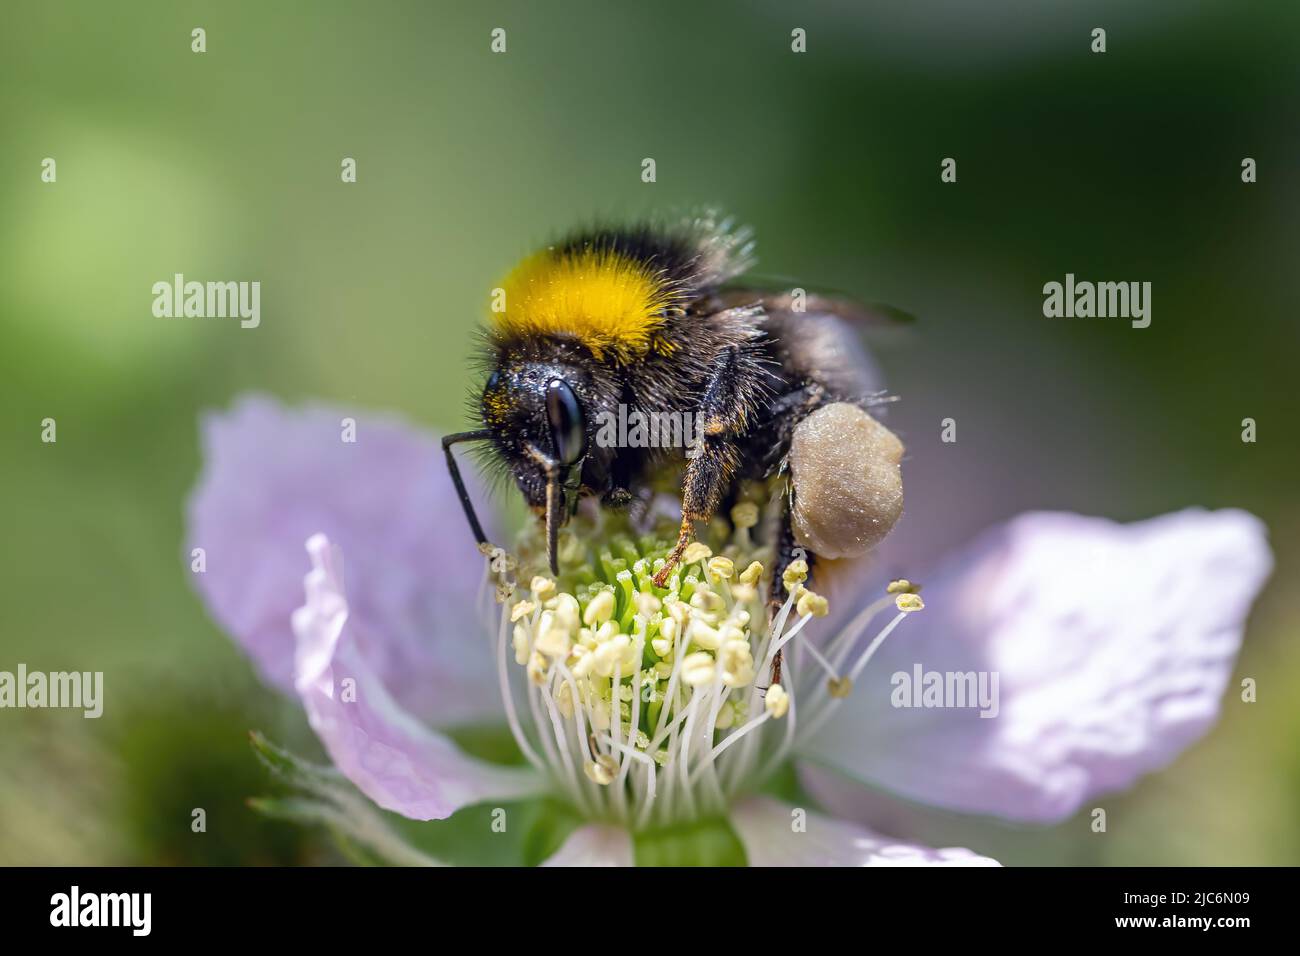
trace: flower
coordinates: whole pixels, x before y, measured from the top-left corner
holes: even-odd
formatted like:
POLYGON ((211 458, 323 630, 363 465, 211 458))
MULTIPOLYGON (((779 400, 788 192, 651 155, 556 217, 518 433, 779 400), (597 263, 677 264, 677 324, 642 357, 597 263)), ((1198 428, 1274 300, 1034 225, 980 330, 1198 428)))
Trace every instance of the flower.
POLYGON ((1166 764, 1213 725, 1250 608, 1272 565, 1264 528, 1244 512, 1188 510, 1129 525, 1063 513, 1030 512, 992 530, 913 581, 835 581, 826 596, 808 590, 797 562, 785 576, 786 602, 769 629, 764 598, 769 557, 748 537, 758 512, 752 500, 707 531, 664 590, 648 581, 664 542, 617 521, 566 536, 560 579, 537 574, 529 540, 478 558, 433 438, 392 419, 358 418, 355 443, 340 441, 342 412, 319 406, 293 410, 253 397, 204 423, 204 473, 190 503, 187 549, 204 548, 207 569, 195 578, 202 597, 271 683, 296 695, 337 769, 377 806, 417 820, 441 819, 468 805, 558 792, 585 817, 548 864, 630 864, 633 830, 681 825, 699 815, 726 814, 752 865, 988 864, 969 849, 936 850, 880 836, 863 825, 872 788, 955 810, 1044 823, 1064 819, 1097 794, 1122 788, 1166 764), (943 675, 996 675, 996 716, 963 706, 926 707, 899 696, 900 679, 919 671, 943 675), (463 753, 446 730, 495 713, 509 724, 528 762, 523 767, 491 764, 463 753), (832 816, 785 804, 759 790, 769 771, 790 759, 806 788, 832 816), (784 641, 786 663, 780 684, 769 684, 772 650, 784 641), (495 596, 502 598, 489 629, 477 612, 495 596))

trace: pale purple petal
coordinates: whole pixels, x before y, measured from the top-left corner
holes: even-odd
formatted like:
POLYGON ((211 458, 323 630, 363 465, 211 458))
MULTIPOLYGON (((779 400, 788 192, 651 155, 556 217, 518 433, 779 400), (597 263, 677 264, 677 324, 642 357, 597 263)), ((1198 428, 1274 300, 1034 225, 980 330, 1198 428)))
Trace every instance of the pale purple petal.
POLYGON ((749 865, 759 867, 959 866, 999 866, 996 861, 961 848, 934 849, 890 839, 855 824, 826 817, 811 811, 799 810, 797 819, 794 807, 770 798, 758 797, 744 801, 732 811, 731 822, 746 849, 749 865))
POLYGON ((297 638, 295 685, 312 726, 328 752, 334 765, 379 806, 417 820, 444 819, 460 807, 488 800, 505 800, 538 793, 543 785, 532 771, 486 764, 462 754, 451 741, 417 721, 390 697, 364 656, 358 653, 343 583, 341 553, 321 534, 306 542, 312 569, 305 579, 307 603, 292 614, 292 625, 297 638))
POLYGON ((263 396, 240 400, 229 412, 207 415, 203 423, 203 473, 188 506, 187 550, 200 547, 206 552, 206 572, 191 575, 217 622, 237 639, 268 681, 286 690, 292 690, 294 642, 289 616, 301 602, 301 581, 306 568, 302 545, 309 535, 324 532, 348 553, 352 620, 361 626, 357 649, 403 707, 437 725, 500 717, 491 655, 473 605, 485 568, 449 482, 441 449, 435 438, 391 418, 317 405, 291 409, 263 396), (344 418, 356 420, 356 442, 342 441, 344 418))
POLYGON ((557 852, 540 865, 546 867, 629 867, 634 865, 633 842, 627 830, 609 825, 590 824, 581 826, 572 832, 557 852))
MULTIPOLYGON (((988 533, 922 581, 926 609, 911 615, 883 646, 838 712, 806 746, 804 756, 903 796, 953 809, 1042 822, 1061 820, 1097 794, 1127 787, 1144 773, 1163 767, 1212 726, 1235 661, 1250 608, 1273 563, 1262 524, 1246 512, 1193 509, 1130 525, 1062 513, 1029 513, 988 533), (895 708, 890 697, 906 685, 890 683, 894 674, 914 674, 918 664, 924 672, 986 673, 998 679, 998 715, 983 719, 977 708, 895 708)), ((839 815, 854 815, 844 788, 818 786, 816 772, 805 777, 816 795, 839 815)))

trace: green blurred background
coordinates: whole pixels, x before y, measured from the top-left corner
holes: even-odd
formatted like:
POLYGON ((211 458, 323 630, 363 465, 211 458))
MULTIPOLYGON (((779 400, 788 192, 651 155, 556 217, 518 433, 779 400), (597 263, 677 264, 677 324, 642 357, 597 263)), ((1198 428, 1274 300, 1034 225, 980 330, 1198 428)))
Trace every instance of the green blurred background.
POLYGON ((206 617, 179 559, 183 501, 199 469, 196 416, 248 390, 394 410, 442 431, 461 425, 471 332, 501 271, 535 244, 580 220, 717 203, 757 230, 761 271, 892 303, 921 317, 913 328, 879 341, 879 358, 900 401, 893 420, 918 458, 943 468, 914 474, 955 543, 1014 511, 1051 506, 1133 520, 1191 504, 1246 507, 1269 523, 1279 567, 1254 614, 1238 675, 1259 679, 1259 703, 1227 702, 1221 724, 1169 770, 1110 800, 1110 838, 1090 834, 1085 815, 1045 831, 922 811, 912 836, 973 847, 1008 863, 1300 863, 1300 602, 1297 598, 1297 215, 1300 211, 1300 6, 1281 3, 879 3, 860 11, 845 3, 99 3, 7 4, 0 34, 0 491, 5 516, 0 568, 0 668, 104 670, 108 702, 99 722, 65 711, 0 711, 0 863, 329 863, 338 857, 320 836, 256 817, 243 801, 269 788, 246 743, 250 726, 310 753, 314 744, 296 707, 259 686, 248 663, 206 617), (1153 282, 1153 326, 1138 332, 1121 320, 1043 318, 1041 285, 1069 272, 1083 278, 1153 282), (262 281, 262 324, 153 318, 151 284, 173 275, 262 281), (957 417, 959 443, 939 449, 939 419, 957 417), (191 834, 189 808, 208 808, 208 834, 191 834), (508 53, 489 53, 491 28, 508 30, 508 53), (957 158, 958 183, 940 183, 939 161, 957 158), (358 183, 340 183, 342 157, 357 158, 358 183), (44 417, 58 419, 58 444, 39 441, 44 417), (1109 52, 1092 55, 1089 32, 1105 27, 1109 52), (790 53, 791 28, 807 30, 808 53, 790 53), (641 158, 657 159, 658 183, 640 182, 641 158), (1240 182, 1245 156, 1258 160, 1259 183, 1240 182), (1256 418, 1259 442, 1242 444, 1240 421, 1256 418), (57 159, 58 183, 41 183, 42 158, 57 159), (207 53, 191 53, 191 29, 207 29, 207 53))

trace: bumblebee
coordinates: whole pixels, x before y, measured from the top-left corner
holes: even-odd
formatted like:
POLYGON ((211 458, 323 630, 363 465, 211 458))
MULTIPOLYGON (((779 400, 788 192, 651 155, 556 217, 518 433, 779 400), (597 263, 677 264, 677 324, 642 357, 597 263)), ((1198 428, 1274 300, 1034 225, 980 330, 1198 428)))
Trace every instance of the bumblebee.
POLYGON ((878 321, 883 314, 838 298, 795 290, 763 291, 741 279, 753 263, 750 234, 708 215, 674 223, 594 228, 579 232, 524 259, 496 292, 503 301, 486 329, 482 360, 487 376, 475 403, 483 427, 443 438, 446 461, 472 531, 480 546, 487 543, 451 451, 455 444, 480 440, 508 471, 528 504, 544 523, 551 571, 558 574, 557 535, 581 498, 594 497, 608 507, 648 500, 649 490, 668 476, 680 482, 682 515, 678 542, 655 579, 662 587, 692 539, 694 528, 734 498, 740 481, 786 477, 786 489, 775 539, 776 563, 771 599, 780 605, 782 573, 798 553, 807 559, 855 557, 868 551, 886 535, 902 512, 901 442, 869 412, 883 401, 854 326, 878 321), (665 412, 691 413, 699 438, 687 456, 681 448, 625 447, 598 439, 600 423, 618 415, 621 407, 648 417, 665 412))

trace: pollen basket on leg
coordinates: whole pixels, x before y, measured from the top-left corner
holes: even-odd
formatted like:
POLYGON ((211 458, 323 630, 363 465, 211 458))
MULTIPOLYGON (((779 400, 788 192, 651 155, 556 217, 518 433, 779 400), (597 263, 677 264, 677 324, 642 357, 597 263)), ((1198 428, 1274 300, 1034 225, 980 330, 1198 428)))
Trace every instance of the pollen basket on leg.
POLYGON ((610 357, 623 363, 667 346, 660 334, 669 315, 681 306, 683 295, 673 280, 652 264, 604 247, 566 250, 549 249, 527 258, 504 280, 505 308, 492 315, 492 332, 498 336, 556 335, 570 337, 591 351, 598 359, 610 357))

